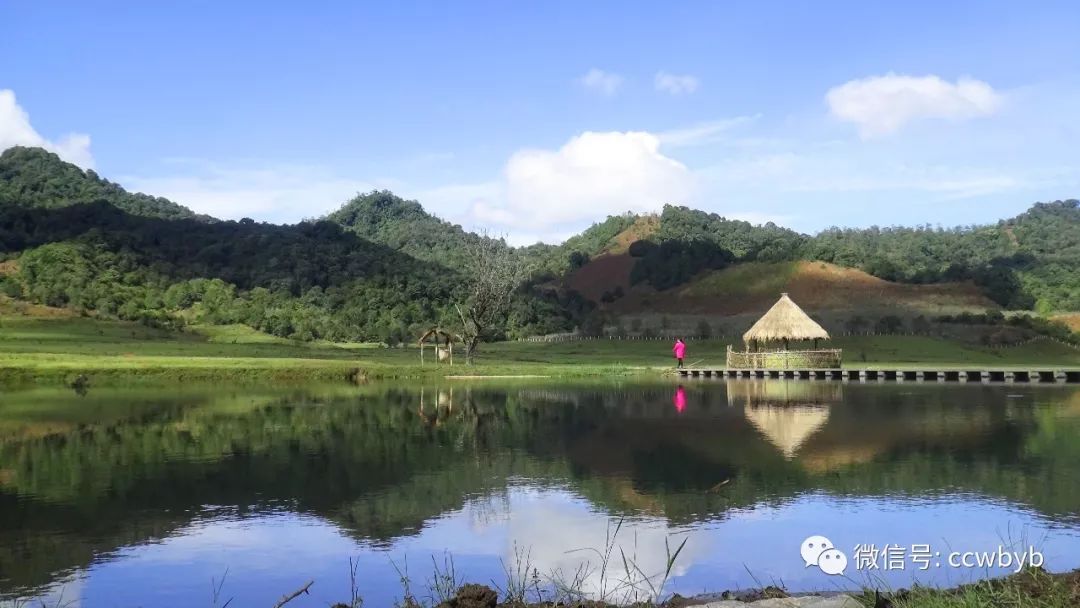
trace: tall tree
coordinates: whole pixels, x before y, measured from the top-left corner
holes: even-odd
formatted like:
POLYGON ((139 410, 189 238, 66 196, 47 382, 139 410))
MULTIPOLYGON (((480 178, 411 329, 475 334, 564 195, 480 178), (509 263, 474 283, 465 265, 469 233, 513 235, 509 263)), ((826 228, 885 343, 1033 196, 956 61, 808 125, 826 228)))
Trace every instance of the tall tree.
POLYGON ((465 248, 464 271, 467 297, 463 303, 455 304, 462 323, 462 336, 465 342, 467 363, 472 364, 480 342, 506 323, 511 303, 514 294, 528 276, 530 270, 514 251, 509 249, 502 239, 488 238, 485 233, 482 238, 469 242, 465 248))

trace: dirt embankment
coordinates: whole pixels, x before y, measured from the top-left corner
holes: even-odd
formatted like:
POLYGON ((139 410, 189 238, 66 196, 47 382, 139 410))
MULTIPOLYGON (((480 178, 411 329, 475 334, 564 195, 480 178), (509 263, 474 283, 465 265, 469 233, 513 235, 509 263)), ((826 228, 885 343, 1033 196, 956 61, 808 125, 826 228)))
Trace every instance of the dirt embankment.
POLYGON ((568 280, 569 285, 598 303, 604 293, 611 293, 620 287, 626 295, 605 307, 611 311, 623 314, 637 314, 650 312, 728 316, 766 311, 785 291, 805 309, 817 311, 902 309, 906 312, 931 315, 958 312, 964 310, 981 311, 998 308, 973 283, 948 283, 921 285, 888 282, 859 270, 821 262, 742 263, 722 270, 703 273, 688 284, 661 292, 644 285, 630 286, 630 274, 636 260, 627 254, 600 256, 575 272, 568 280))

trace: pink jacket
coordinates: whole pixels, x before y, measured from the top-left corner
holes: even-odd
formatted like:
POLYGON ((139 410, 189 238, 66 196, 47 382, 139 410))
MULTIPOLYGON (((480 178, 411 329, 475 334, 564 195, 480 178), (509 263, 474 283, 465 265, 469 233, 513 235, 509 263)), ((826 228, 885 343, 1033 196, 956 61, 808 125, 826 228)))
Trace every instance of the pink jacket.
POLYGON ((675 358, 682 359, 685 355, 686 347, 685 343, 680 340, 677 340, 673 348, 673 351, 675 358))

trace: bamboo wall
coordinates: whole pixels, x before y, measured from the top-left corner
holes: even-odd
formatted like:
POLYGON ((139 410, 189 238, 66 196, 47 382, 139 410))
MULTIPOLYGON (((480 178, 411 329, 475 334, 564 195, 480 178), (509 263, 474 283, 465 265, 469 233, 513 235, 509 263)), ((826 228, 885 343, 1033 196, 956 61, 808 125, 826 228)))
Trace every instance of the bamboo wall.
POLYGON ((728 345, 726 361, 726 367, 730 369, 832 369, 841 367, 841 359, 842 349, 789 351, 748 352, 734 350, 728 345))

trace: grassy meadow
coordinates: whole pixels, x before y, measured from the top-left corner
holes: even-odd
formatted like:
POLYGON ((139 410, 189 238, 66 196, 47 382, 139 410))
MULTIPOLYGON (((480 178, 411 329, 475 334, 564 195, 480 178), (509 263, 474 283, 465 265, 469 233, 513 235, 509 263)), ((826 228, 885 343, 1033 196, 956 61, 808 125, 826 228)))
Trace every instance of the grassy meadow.
MULTIPOLYGON (((72 316, 34 316, 0 315, 0 383, 68 382, 82 373, 97 381, 170 380, 288 381, 437 376, 539 376, 568 377, 657 374, 671 368, 670 345, 666 340, 592 340, 548 343, 514 342, 483 344, 475 366, 464 366, 463 351, 458 351, 454 367, 433 364, 434 352, 428 349, 427 365, 421 366, 417 347, 388 348, 374 344, 303 343, 274 337, 240 326, 192 327, 182 332, 154 329, 131 323, 72 316)), ((873 365, 894 367, 982 365, 1004 368, 1033 366, 1080 367, 1080 350, 1044 339, 1014 347, 990 348, 923 336, 859 336, 836 339, 832 346, 844 349, 845 366, 858 367, 873 365)), ((727 344, 735 342, 735 338, 689 341, 687 365, 722 367, 727 344)))

